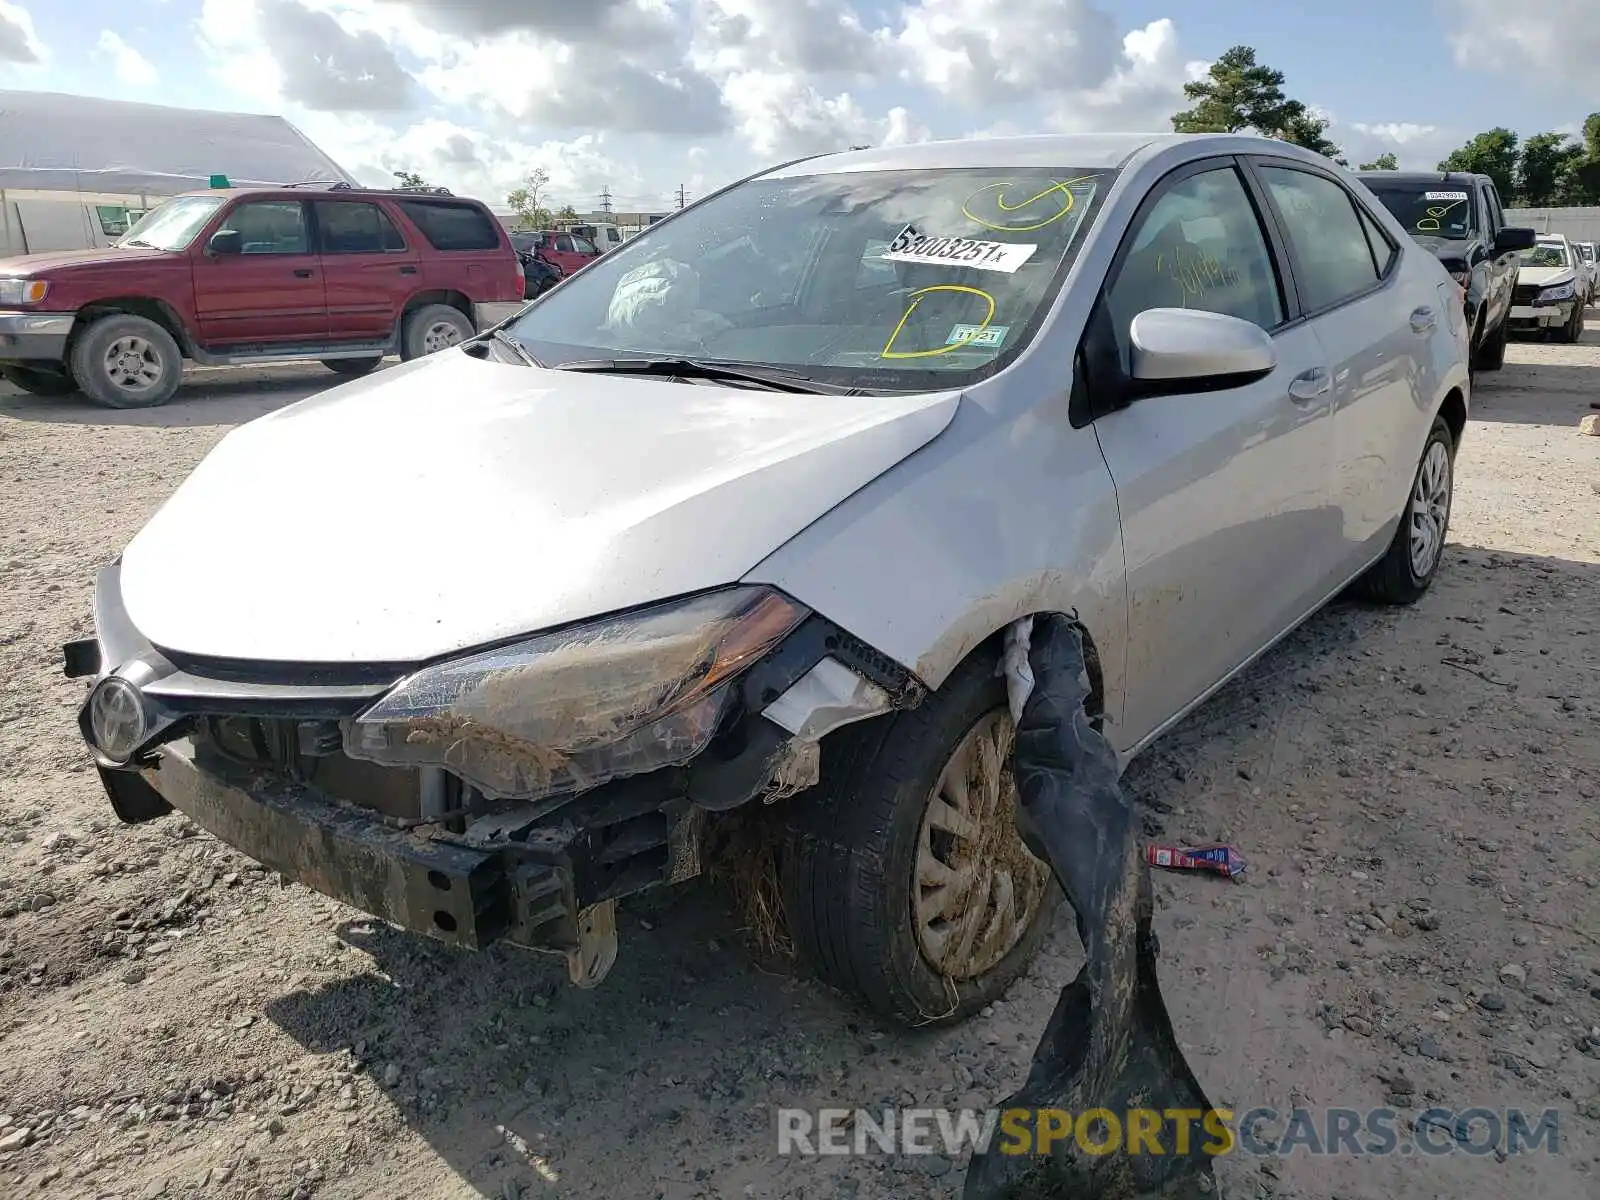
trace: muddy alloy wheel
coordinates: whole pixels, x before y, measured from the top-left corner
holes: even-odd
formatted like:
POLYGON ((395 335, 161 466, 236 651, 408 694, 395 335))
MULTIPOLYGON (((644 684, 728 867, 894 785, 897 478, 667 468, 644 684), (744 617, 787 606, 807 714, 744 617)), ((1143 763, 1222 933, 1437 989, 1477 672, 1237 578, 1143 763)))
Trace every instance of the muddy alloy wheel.
POLYGON ((954 980, 969 980, 993 969, 1018 943, 1036 916, 1049 884, 1048 868, 1028 851, 1016 829, 1016 790, 1009 764, 1016 733, 1008 711, 1000 708, 982 717, 953 752, 928 800, 919 833, 915 883, 911 900, 918 946, 931 967, 954 980))
POLYGON ((780 865, 784 916, 798 956, 822 981, 866 1002, 889 1019, 910 1026, 959 1022, 1001 996, 1026 969, 1048 931, 1062 894, 1051 875, 1026 852, 1015 829, 1015 789, 1008 769, 1013 732, 995 646, 976 651, 918 706, 838 730, 823 740, 821 783, 775 810, 786 825, 780 865))
POLYGON ((402 357, 409 360, 435 353, 457 345, 473 336, 475 331, 471 320, 458 309, 442 304, 432 304, 408 314, 404 323, 402 337, 402 357))

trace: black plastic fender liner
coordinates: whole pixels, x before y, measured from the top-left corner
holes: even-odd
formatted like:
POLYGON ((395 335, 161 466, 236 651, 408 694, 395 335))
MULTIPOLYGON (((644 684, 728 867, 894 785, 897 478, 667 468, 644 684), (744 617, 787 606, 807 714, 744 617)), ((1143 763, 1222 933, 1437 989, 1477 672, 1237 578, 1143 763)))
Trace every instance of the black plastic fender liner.
POLYGON ((1031 1111, 1025 1128, 1040 1130, 1047 1109, 1056 1128, 1074 1129, 1085 1112, 1102 1109, 1114 1116, 1119 1128, 1096 1122, 1087 1139, 1096 1148, 1116 1143, 1109 1153, 1088 1154, 1071 1132, 1054 1140, 1042 1155, 1034 1142, 1022 1148, 999 1133, 986 1150, 974 1154, 965 1179, 964 1200, 1187 1200, 1218 1195, 1211 1159, 1223 1144, 1203 1118, 1212 1108, 1178 1045, 1157 982, 1151 873, 1140 852, 1135 811, 1120 787, 1116 751, 1093 725, 1086 706, 1090 690, 1081 633, 1071 618, 1055 614, 1035 617, 1028 659, 1035 680, 1018 722, 1013 768, 1019 795, 1018 826, 1032 853, 1049 863, 1076 913, 1087 961, 1075 979, 1064 989, 1040 1040, 1025 1085, 999 1107, 1031 1111), (1155 1136, 1163 1153, 1128 1153, 1130 1114, 1160 1113, 1155 1136))

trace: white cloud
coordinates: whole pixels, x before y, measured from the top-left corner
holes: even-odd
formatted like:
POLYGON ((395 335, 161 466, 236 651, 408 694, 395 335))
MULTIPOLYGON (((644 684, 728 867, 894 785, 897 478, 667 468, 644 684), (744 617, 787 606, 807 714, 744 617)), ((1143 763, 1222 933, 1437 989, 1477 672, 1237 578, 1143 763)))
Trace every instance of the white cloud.
POLYGON ((106 29, 100 33, 96 46, 98 53, 110 61, 116 78, 120 81, 134 87, 147 87, 155 83, 158 77, 155 68, 146 58, 112 30, 106 29))
POLYGON ((1052 124, 1066 132, 1119 131, 1171 131, 1170 116, 1185 107, 1183 83, 1205 76, 1209 63, 1185 60, 1180 52, 1177 31, 1171 19, 1160 19, 1123 36, 1120 57, 1114 60, 1110 73, 1098 85, 1062 94, 1052 108, 1052 124))
POLYGON ((30 66, 43 65, 48 59, 48 52, 38 37, 31 15, 26 8, 12 0, 0 0, 0 66, 15 64, 30 66))
POLYGON ((1600 55, 1600 28, 1594 0, 1547 0, 1510 11, 1498 0, 1440 0, 1452 25, 1451 40, 1458 63, 1519 76, 1518 81, 1574 96, 1574 106, 1583 105, 1586 92, 1590 96, 1600 55))

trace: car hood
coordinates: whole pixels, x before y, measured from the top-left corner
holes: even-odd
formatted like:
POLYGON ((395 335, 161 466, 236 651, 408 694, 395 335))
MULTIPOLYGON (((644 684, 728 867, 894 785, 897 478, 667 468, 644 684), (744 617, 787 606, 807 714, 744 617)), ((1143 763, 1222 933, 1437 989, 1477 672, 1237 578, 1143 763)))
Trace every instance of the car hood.
POLYGON ((1519 284, 1543 287, 1555 286, 1571 282, 1575 279, 1575 270, 1570 267, 1530 267, 1524 266, 1519 268, 1517 280, 1519 284))
POLYGON ((73 267, 113 264, 120 265, 145 259, 166 257, 168 252, 154 249, 134 248, 123 249, 98 248, 67 251, 54 251, 7 257, 0 257, 0 277, 31 276, 73 267))
POLYGON ((224 438, 129 544, 121 562, 122 597, 132 623, 158 647, 202 656, 309 663, 412 663, 588 617, 733 582, 822 514, 940 434, 955 414, 959 392, 889 397, 788 394, 658 379, 550 371, 488 361, 452 350, 336 388, 242 426, 224 438))

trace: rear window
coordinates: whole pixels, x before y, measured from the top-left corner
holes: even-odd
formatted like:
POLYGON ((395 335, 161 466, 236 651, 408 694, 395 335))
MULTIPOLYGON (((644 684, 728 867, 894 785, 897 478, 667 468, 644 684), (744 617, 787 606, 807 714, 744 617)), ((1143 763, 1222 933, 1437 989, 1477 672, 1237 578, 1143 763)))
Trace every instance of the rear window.
POLYGON ((437 251, 480 251, 497 249, 501 244, 495 221, 486 213, 474 206, 433 201, 401 200, 399 205, 437 251))

